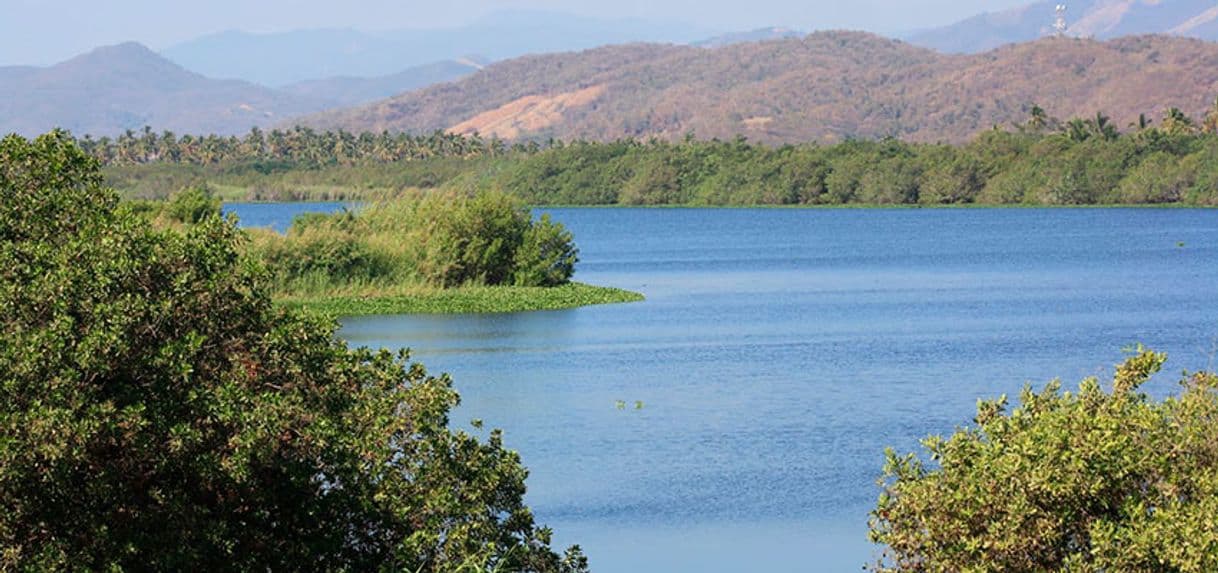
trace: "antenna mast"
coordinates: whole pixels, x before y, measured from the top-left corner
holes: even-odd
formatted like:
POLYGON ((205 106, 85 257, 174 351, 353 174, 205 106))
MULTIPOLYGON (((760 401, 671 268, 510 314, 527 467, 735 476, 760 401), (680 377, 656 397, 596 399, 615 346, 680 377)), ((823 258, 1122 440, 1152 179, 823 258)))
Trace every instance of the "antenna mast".
POLYGON ((1065 36, 1069 28, 1066 17, 1067 7, 1065 4, 1058 4, 1055 11, 1056 15, 1053 27, 1056 36, 1061 37, 1065 36))

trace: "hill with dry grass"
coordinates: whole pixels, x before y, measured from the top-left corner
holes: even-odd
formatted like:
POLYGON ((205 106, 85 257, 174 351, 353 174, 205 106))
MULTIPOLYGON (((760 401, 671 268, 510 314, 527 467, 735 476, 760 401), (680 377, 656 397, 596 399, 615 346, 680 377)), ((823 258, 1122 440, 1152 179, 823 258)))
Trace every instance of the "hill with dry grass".
POLYGON ((1194 39, 1163 36, 1139 36, 1106 41, 1054 38, 1003 47, 978 55, 949 55, 864 33, 826 31, 801 38, 729 45, 717 48, 646 44, 614 46, 580 52, 524 57, 496 64, 458 82, 435 86, 362 107, 306 117, 301 123, 320 128, 341 128, 353 131, 451 131, 512 139, 577 138, 607 140, 625 137, 680 138, 691 131, 701 137, 729 138, 741 135, 763 142, 824 141, 892 136, 918 141, 960 141, 997 124, 1021 121, 1034 103, 1058 117, 1089 116, 1102 110, 1124 126, 1143 113, 1157 117, 1169 105, 1199 116, 1218 94, 1218 45, 1194 39))

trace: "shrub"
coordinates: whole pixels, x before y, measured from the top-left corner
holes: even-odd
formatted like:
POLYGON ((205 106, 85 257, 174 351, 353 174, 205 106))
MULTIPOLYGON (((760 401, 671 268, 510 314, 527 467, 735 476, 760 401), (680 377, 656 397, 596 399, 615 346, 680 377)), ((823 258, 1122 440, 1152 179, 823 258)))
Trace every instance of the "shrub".
POLYGON ((1193 184, 1195 177, 1195 169, 1187 159, 1183 160, 1167 153, 1157 152, 1144 159, 1120 184, 1120 195, 1123 202, 1135 204, 1179 203, 1193 184))
POLYGON ((486 192, 471 196, 452 194, 433 194, 423 199, 417 206, 413 222, 418 249, 417 270, 424 279, 439 286, 450 287, 473 283, 494 285, 507 283, 512 276, 514 252, 529 225, 528 215, 510 196, 497 192, 486 192))
POLYGON ((220 199, 216 198, 206 186, 195 186, 184 189, 173 195, 165 206, 164 214, 173 221, 185 224, 197 224, 209 217, 216 217, 220 216, 222 205, 220 199))
POLYGON ((539 286, 548 287, 566 284, 573 274, 575 265, 578 261, 578 249, 575 248, 572 235, 560 224, 553 222, 547 213, 526 229, 515 252, 513 264, 513 281, 516 286, 534 287, 539 286))
POLYGON ((1141 349, 1117 369, 1111 392, 1104 392, 1095 378, 1082 382, 1077 393, 1063 392, 1057 381, 1038 393, 1025 388, 1019 406, 1007 414, 1005 398, 980 403, 974 427, 961 429, 949 438, 934 437, 923 441, 933 466, 917 456, 888 452, 882 482, 883 492, 870 521, 872 541, 886 545, 884 560, 873 567, 877 571, 1154 571, 1201 572, 1218 570, 1218 532, 1213 517, 1218 514, 1218 436, 1213 432, 1218 415, 1218 377, 1207 374, 1185 376, 1182 395, 1156 403, 1138 390, 1161 367, 1167 357, 1141 349))

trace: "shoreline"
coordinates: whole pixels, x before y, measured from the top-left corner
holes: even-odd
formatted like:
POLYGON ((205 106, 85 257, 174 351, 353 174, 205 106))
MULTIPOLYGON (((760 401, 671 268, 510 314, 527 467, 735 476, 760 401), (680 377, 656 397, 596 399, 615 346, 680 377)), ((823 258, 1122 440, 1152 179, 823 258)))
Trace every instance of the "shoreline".
MULTIPOLYGON (((1072 205, 1010 204, 859 204, 833 204, 752 205, 623 205, 619 204, 599 205, 557 204, 527 205, 531 209, 606 209, 703 210, 1037 210, 1088 210, 1092 209, 1163 210, 1183 209, 1206 210, 1218 210, 1218 205, 1199 205, 1179 203, 1144 204, 1094 204, 1072 205)), ((268 205, 364 203, 376 199, 348 199, 340 200, 260 201, 247 200, 223 201, 223 205, 268 205)))
POLYGON ((369 295, 326 295, 286 296, 275 299, 275 304, 284 308, 300 309, 339 318, 348 317, 391 315, 501 314, 572 309, 590 306, 641 302, 646 299, 642 294, 617 288, 596 286, 573 282, 562 286, 552 287, 475 286, 446 289, 430 289, 407 294, 369 295))

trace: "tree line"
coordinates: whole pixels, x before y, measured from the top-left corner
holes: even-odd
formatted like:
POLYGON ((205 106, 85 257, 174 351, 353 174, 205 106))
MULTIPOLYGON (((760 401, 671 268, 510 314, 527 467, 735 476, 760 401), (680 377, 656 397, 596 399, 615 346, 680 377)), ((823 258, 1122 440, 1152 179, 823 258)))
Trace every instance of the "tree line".
POLYGON ((350 165, 423 160, 433 158, 470 158, 503 155, 513 151, 520 153, 538 149, 537 143, 511 145, 497 138, 485 139, 477 135, 467 136, 439 131, 424 135, 382 132, 357 134, 345 131, 319 131, 303 126, 266 132, 256 127, 244 136, 179 135, 170 131, 158 132, 147 126, 140 132, 129 130, 114 138, 85 136, 76 141, 83 150, 106 166, 163 163, 197 165, 212 165, 241 162, 279 162, 293 166, 314 168, 333 165, 350 165))
POLYGON ((552 147, 494 169, 468 172, 454 183, 501 188, 536 204, 660 205, 1029 204, 1063 205, 1184 203, 1218 205, 1218 104, 1203 122, 1195 122, 1176 109, 1167 110, 1160 122, 1144 117, 1128 130, 1120 131, 1106 115, 1060 122, 1034 106, 1026 122, 1009 129, 992 128, 964 145, 910 143, 893 139, 847 142, 826 146, 812 144, 768 147, 744 141, 622 141, 610 143, 580 143, 552 147))
POLYGON ((537 205, 700 205, 993 204, 1085 205, 1090 204, 1218 204, 1218 102, 1200 122, 1171 107, 1158 118, 1143 117, 1122 129, 1104 114, 1062 121, 1033 105, 1024 123, 987 130, 963 145, 904 142, 896 139, 854 140, 832 145, 811 143, 773 147, 745 140, 701 140, 691 135, 679 141, 641 140, 506 143, 501 140, 439 132, 427 135, 319 132, 304 128, 266 133, 255 130, 243 138, 158 136, 150 130, 109 140, 82 139, 81 147, 111 169, 106 172, 115 186, 138 196, 168 194, 187 184, 216 183, 247 190, 251 199, 290 199, 312 196, 301 189, 324 187, 348 199, 368 189, 392 192, 415 188, 453 187, 464 190, 498 189, 537 205))

